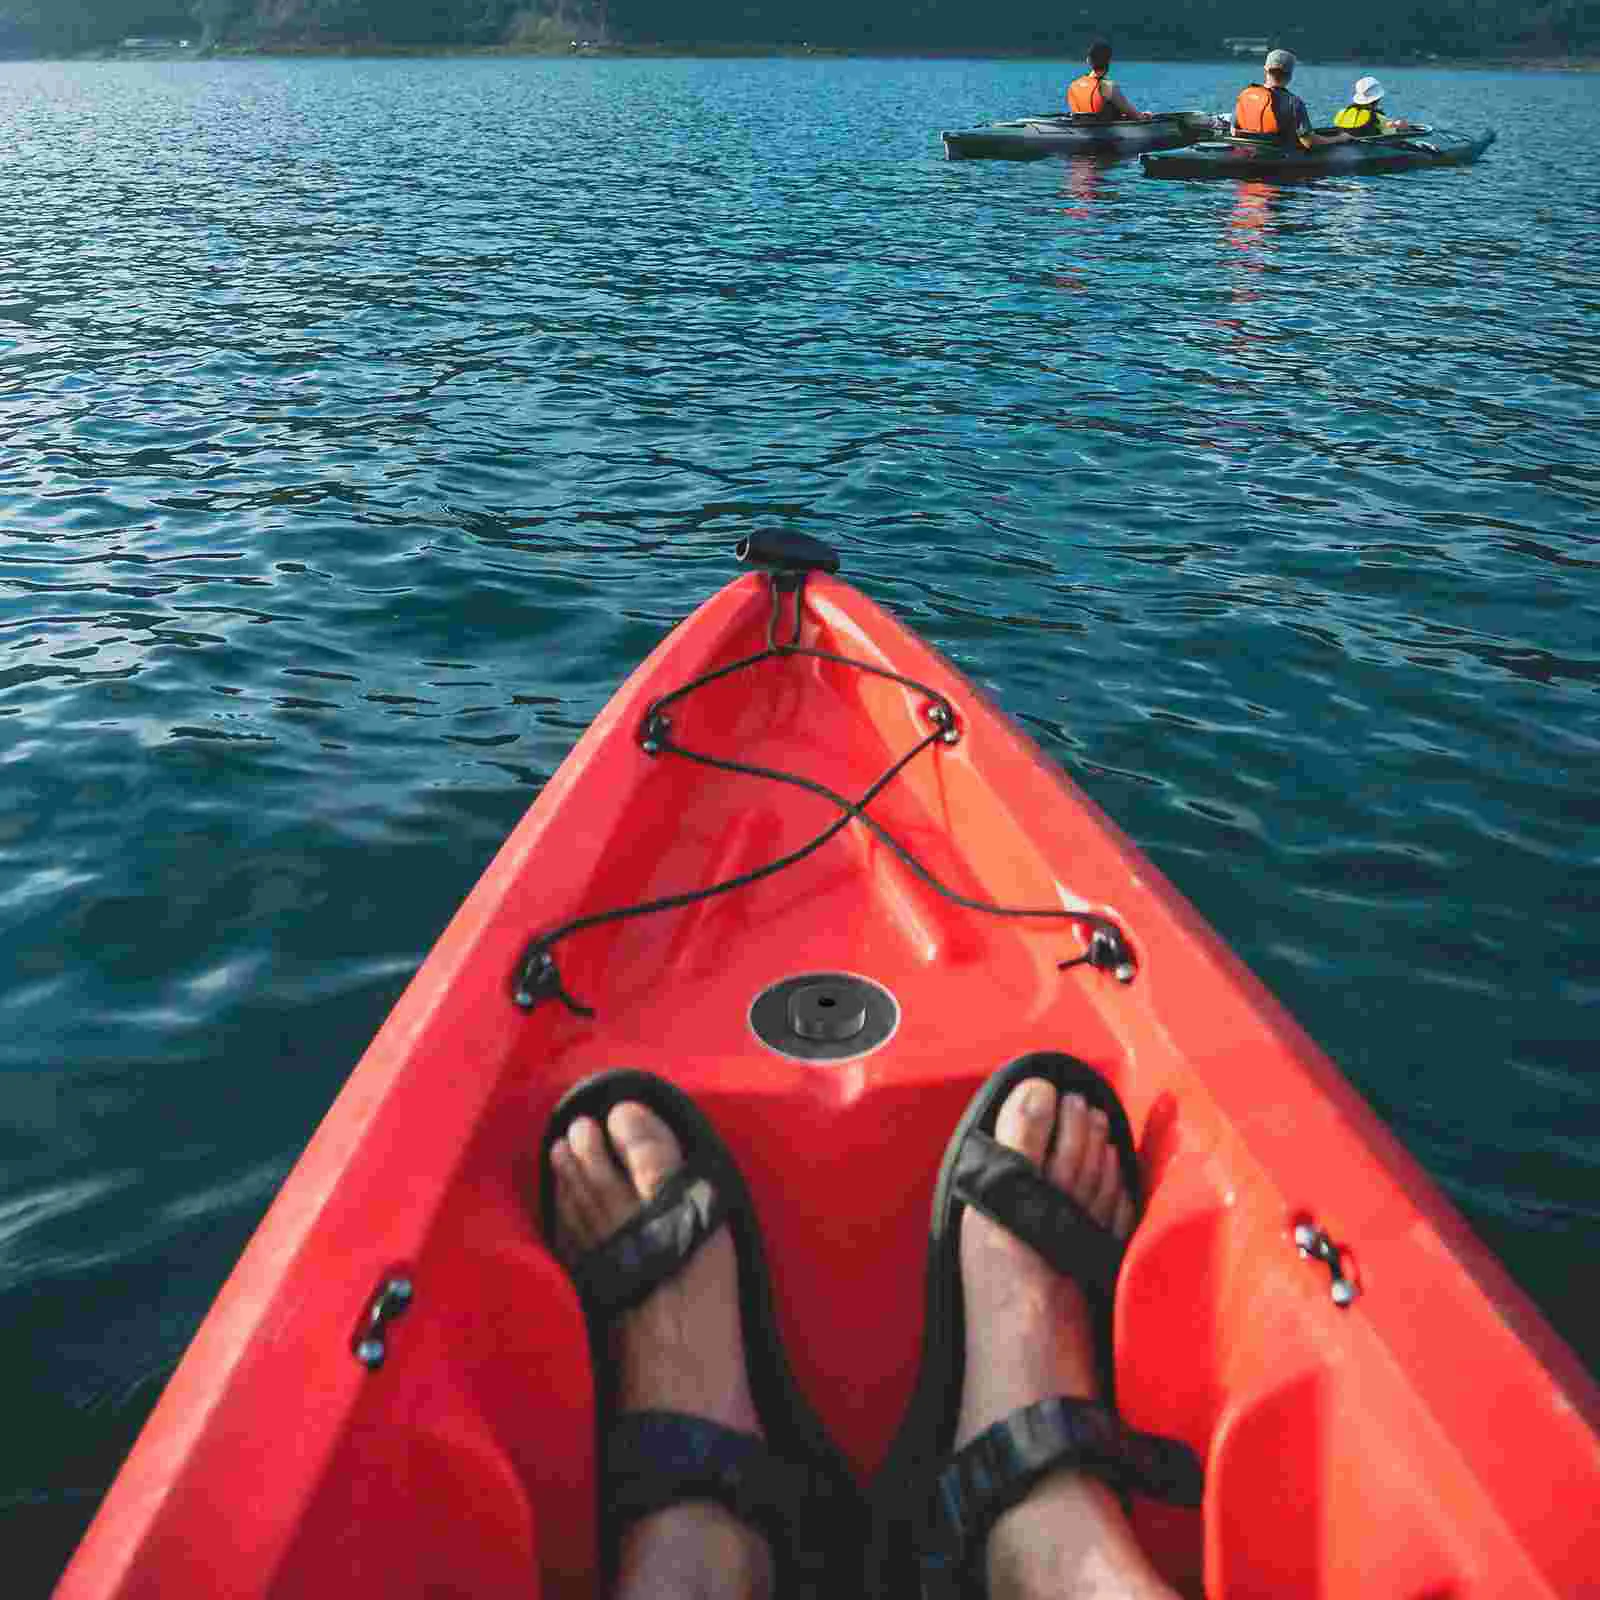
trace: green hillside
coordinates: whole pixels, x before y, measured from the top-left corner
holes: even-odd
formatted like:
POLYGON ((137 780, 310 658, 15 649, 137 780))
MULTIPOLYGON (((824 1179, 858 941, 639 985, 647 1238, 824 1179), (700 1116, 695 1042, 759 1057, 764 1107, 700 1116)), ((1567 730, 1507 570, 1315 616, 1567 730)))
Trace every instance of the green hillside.
POLYGON ((1417 58, 1558 58, 1600 53, 1600 0, 1550 0, 1525 6, 1506 0, 1362 0, 1318 13, 1244 0, 1161 0, 1107 19, 1092 8, 1025 0, 1000 12, 950 0, 886 0, 868 9, 839 0, 475 0, 0 0, 0 53, 16 56, 115 51, 128 39, 190 42, 191 48, 278 50, 565 48, 572 39, 595 39, 614 46, 777 46, 864 51, 952 52, 1075 55, 1092 36, 1107 30, 1123 56, 1216 58, 1228 36, 1265 36, 1323 58, 1358 56, 1373 62, 1417 58))

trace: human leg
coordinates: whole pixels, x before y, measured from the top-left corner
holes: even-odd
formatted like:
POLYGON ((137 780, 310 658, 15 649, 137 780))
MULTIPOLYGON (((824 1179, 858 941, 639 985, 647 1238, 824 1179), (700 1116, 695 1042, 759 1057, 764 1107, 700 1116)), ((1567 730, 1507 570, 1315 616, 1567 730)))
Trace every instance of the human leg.
MULTIPOLYGON (((961 1218, 960 1259, 965 1308, 966 1353, 961 1407, 954 1444, 958 1451, 1007 1415, 1054 1394, 1093 1399, 1099 1395, 1094 1326, 1086 1295, 1073 1279, 1059 1273, 1027 1244, 981 1212, 969 1208, 961 1218)), ((1134 1539, 1117 1497, 1105 1483, 1065 1467, 1042 1479, 1021 1503, 1002 1514, 987 1537, 987 1574, 991 1596, 1061 1600, 1173 1600, 1134 1539)), ((1014 1087, 1002 1104, 994 1133, 998 1143, 1021 1154, 1055 1187, 1072 1198, 1120 1241, 1129 1237, 1136 1215, 1108 1136, 1108 1118, 1076 1094, 1061 1095, 1045 1080, 1032 1077, 1014 1087)))
MULTIPOLYGON (((720 1229, 680 1270, 638 1306, 619 1315, 609 1331, 610 1355, 617 1377, 617 1412, 663 1411, 701 1417, 759 1438, 762 1432, 746 1374, 734 1247, 726 1229, 720 1229)), ((625 1101, 611 1108, 604 1122, 578 1117, 550 1149, 555 1181, 558 1251, 572 1264, 628 1223, 682 1164, 683 1152, 670 1128, 643 1105, 625 1101)), ((716 1502, 695 1499, 670 1506, 633 1522, 620 1538, 617 1591, 620 1600, 647 1595, 715 1600, 767 1596, 772 1590, 772 1560, 763 1535, 716 1502)))

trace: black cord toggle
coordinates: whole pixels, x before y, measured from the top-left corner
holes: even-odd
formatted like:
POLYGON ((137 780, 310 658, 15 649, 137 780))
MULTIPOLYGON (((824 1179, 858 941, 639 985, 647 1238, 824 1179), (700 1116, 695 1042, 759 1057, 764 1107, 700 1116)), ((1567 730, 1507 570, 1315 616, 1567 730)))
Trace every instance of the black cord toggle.
POLYGON ((592 1019, 596 1012, 572 996, 564 987, 554 957, 540 940, 535 940, 526 953, 513 981, 512 1000, 521 1010, 530 1011, 544 999, 559 999, 574 1015, 592 1019))
POLYGON ((953 745, 959 742, 960 734, 953 709, 948 702, 941 696, 928 706, 925 711, 926 718, 939 730, 939 742, 948 745, 953 745))
POLYGON ((655 756, 668 746, 672 724, 670 717, 653 704, 647 711, 642 721, 639 734, 640 747, 646 755, 655 756))
POLYGON ((1136 964, 1120 928, 1109 922, 1101 922, 1096 928, 1091 938, 1087 954, 1088 963, 1097 970, 1111 973, 1119 982, 1130 983, 1136 972, 1136 964))
POLYGON ((1087 948, 1080 956, 1059 962, 1056 969, 1061 972, 1080 965, 1088 965, 1096 970, 1109 973, 1122 983, 1130 983, 1137 974, 1137 964, 1120 928, 1108 919, 1083 917, 1094 925, 1087 948))

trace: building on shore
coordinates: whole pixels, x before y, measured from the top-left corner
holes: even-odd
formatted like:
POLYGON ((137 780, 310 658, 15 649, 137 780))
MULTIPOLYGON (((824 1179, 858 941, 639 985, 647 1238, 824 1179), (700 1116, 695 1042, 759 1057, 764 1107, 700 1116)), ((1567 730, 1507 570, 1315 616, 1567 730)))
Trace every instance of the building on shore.
POLYGON ((124 57, 136 58, 177 56, 192 53, 196 47, 192 40, 142 36, 130 36, 122 39, 117 48, 117 54, 124 57))

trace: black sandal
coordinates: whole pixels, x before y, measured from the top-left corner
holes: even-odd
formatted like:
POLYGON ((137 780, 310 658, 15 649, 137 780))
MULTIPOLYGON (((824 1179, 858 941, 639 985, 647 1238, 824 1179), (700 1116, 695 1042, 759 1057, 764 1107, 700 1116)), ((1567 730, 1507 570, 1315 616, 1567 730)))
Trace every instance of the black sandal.
POLYGON ((582 1115, 603 1123, 611 1107, 628 1100, 645 1105, 672 1129, 684 1151, 684 1163, 626 1225, 576 1263, 571 1274, 589 1323, 591 1350, 596 1359, 602 1538, 607 1564, 614 1563, 621 1533, 634 1521, 677 1502, 712 1499, 767 1537, 779 1595, 834 1600, 859 1588, 861 1555, 867 1538, 866 1506, 849 1469, 791 1376, 778 1333, 769 1277, 751 1196, 729 1151, 713 1127, 688 1098, 662 1078, 641 1071, 610 1071, 580 1082, 558 1103, 544 1135, 540 1164, 541 1215, 547 1241, 554 1242, 555 1212, 550 1147, 582 1115), (676 1274, 725 1221, 736 1249, 747 1376, 766 1439, 700 1417, 661 1411, 616 1412, 605 1342, 606 1324, 676 1274))
POLYGON ((1066 1055, 1042 1051, 1020 1058, 992 1075, 973 1099, 949 1142, 936 1184, 928 1255, 923 1346, 919 1376, 906 1417, 876 1480, 879 1521, 871 1559, 876 1588, 883 1595, 914 1593, 913 1567, 919 1569, 926 1599, 985 1594, 984 1544, 996 1521, 1049 1474, 1067 1467, 1101 1478, 1126 1496, 1129 1491, 1191 1507, 1201 1503, 1202 1466, 1188 1444, 1126 1428, 1114 1406, 1111 1322, 1114 1288, 1125 1245, 1037 1171, 1027 1158, 997 1142, 993 1134, 1002 1102, 1021 1081, 1036 1076, 1106 1112, 1126 1191, 1137 1210, 1142 1208, 1142 1186, 1129 1119, 1111 1086, 1089 1066, 1066 1055), (971 1204, 1034 1247, 1055 1269, 1083 1286, 1094 1319, 1101 1399, 1052 1396, 1011 1414, 950 1455, 964 1381, 965 1317, 959 1250, 961 1210, 971 1204))

